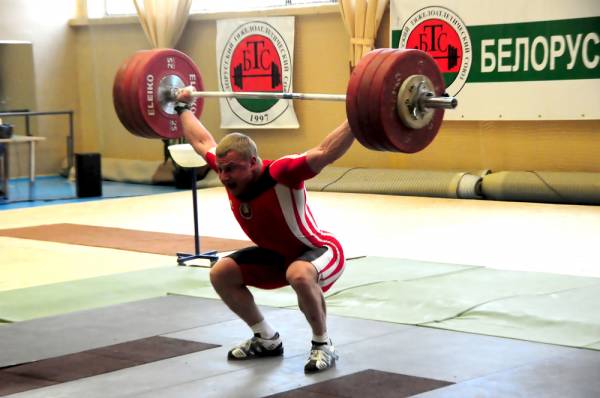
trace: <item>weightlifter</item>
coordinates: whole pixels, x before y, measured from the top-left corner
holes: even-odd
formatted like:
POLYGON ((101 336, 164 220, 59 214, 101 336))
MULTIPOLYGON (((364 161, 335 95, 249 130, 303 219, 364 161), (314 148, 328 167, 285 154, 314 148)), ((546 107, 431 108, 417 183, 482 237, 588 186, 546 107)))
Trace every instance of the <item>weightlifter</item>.
POLYGON ((299 307, 305 316, 312 330, 312 347, 304 369, 307 374, 330 369, 338 357, 327 331, 326 318, 326 303, 323 295, 342 274, 345 264, 343 249, 334 236, 318 227, 307 203, 304 181, 315 176, 326 166, 341 157, 352 145, 354 138, 347 121, 338 126, 317 146, 300 155, 285 156, 274 161, 260 158, 254 140, 241 133, 229 133, 218 144, 210 133, 189 109, 193 103, 192 88, 185 88, 179 92, 175 109, 180 116, 185 138, 217 174, 226 189, 234 216, 246 234, 257 245, 242 249, 218 260, 210 271, 211 283, 225 304, 251 328, 254 337, 229 350, 228 360, 242 360, 283 355, 283 344, 280 335, 264 318, 247 286, 270 289, 291 285, 296 293, 299 307))

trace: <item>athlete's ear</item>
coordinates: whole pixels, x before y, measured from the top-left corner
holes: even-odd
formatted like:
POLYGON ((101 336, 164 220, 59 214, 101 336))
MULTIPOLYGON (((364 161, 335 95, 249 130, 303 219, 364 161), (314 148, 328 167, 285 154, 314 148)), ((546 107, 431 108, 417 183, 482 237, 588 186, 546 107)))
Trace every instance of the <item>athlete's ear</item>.
POLYGON ((257 158, 256 156, 252 156, 250 159, 250 166, 253 168, 257 166, 258 164, 257 158))

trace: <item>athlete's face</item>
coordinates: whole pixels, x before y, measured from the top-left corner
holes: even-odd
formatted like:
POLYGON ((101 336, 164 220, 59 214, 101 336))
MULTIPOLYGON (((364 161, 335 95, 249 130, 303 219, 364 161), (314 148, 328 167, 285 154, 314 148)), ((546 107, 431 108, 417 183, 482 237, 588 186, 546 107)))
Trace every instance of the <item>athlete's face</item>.
POLYGON ((216 161, 218 174, 220 180, 223 184, 234 196, 238 196, 244 193, 257 176, 258 164, 256 157, 252 157, 250 160, 245 159, 237 152, 230 150, 224 157, 218 158, 216 161))

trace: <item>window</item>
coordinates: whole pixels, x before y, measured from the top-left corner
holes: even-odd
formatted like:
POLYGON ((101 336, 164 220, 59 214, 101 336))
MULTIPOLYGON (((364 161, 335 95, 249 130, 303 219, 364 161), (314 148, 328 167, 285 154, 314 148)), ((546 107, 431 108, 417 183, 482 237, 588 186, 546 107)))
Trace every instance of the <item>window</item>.
MULTIPOLYGON (((190 13, 238 11, 270 8, 325 3, 334 3, 338 0, 221 0, 217 1, 207 0, 193 0, 190 13)), ((135 15, 136 11, 133 1, 113 0, 88 0, 88 15, 92 18, 97 18, 105 16, 112 16, 135 15)))

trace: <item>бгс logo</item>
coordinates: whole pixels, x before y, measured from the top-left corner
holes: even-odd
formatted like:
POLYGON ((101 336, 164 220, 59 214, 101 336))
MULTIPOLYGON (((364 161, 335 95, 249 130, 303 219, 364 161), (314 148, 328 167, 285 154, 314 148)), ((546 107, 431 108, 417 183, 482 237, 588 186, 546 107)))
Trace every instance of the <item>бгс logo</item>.
POLYGON ((459 17, 448 9, 441 7, 428 7, 418 11, 408 18, 402 29, 398 48, 415 48, 426 52, 435 59, 444 76, 446 90, 449 95, 454 96, 460 91, 466 82, 472 62, 472 48, 469 34, 465 25, 459 17))
MULTIPOLYGON (((274 27, 264 22, 258 21, 252 21, 239 26, 231 35, 226 44, 220 61, 221 73, 221 86, 224 91, 290 92, 292 70, 289 51, 284 40, 274 27)), ((265 125, 275 120, 285 112, 289 105, 290 101, 271 99, 260 99, 228 98, 226 100, 232 112, 246 123, 256 125, 265 125)))

